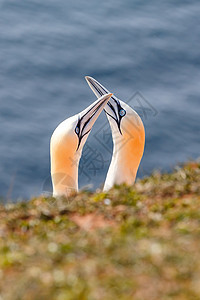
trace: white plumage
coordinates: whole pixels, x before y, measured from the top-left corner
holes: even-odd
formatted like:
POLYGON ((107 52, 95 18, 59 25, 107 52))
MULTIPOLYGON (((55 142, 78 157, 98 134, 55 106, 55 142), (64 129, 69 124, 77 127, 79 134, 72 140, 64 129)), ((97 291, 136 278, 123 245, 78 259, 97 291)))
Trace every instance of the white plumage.
POLYGON ((97 100, 83 111, 78 114, 67 119, 60 123, 53 133, 51 139, 50 145, 51 165, 51 173, 53 188, 53 196, 57 197, 62 195, 66 196, 70 195, 73 191, 78 191, 78 169, 79 163, 81 156, 83 147, 92 128, 95 122, 105 106, 109 100, 112 94, 109 93, 104 95, 97 100))
MULTIPOLYGON (((118 185, 124 183, 131 185, 134 183, 140 162, 143 155, 145 142, 145 133, 143 124, 141 119, 137 113, 127 104, 112 95, 109 101, 104 109, 108 118, 112 132, 113 144, 113 153, 111 161, 104 185, 104 190, 108 190, 116 184, 118 185)), ((86 76, 86 79, 90 87, 95 94, 98 98, 110 92, 96 80, 92 77, 86 76)))

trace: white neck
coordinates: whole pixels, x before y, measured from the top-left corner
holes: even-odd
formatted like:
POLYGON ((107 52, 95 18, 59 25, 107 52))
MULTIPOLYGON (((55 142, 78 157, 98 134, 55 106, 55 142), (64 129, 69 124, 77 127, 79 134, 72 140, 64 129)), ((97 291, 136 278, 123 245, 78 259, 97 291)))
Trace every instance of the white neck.
POLYGON ((113 133, 113 129, 112 127, 113 143, 113 153, 111 162, 106 178, 104 186, 104 191, 107 191, 115 185, 119 185, 124 183, 128 185, 132 185, 134 184, 140 162, 143 154, 144 148, 144 129, 142 125, 141 128, 135 131, 132 136, 125 134, 120 136, 113 133))
POLYGON ((53 195, 54 197, 63 196, 69 196, 73 193, 78 191, 78 169, 80 158, 80 153, 77 153, 73 156, 67 153, 59 154, 59 156, 57 156, 55 152, 54 155, 51 155, 51 173, 53 188, 53 195))

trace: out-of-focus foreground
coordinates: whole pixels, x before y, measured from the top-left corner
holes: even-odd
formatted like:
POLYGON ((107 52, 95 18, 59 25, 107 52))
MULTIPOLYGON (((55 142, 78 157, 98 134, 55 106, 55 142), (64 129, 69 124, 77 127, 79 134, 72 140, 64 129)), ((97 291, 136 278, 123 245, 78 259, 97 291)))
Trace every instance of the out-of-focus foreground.
POLYGON ((28 202, 13 204, 5 204, 0 207, 0 293, 1 299, 21 300, 26 299, 56 299, 60 300, 71 299, 120 299, 151 300, 164 299, 191 300, 200 298, 200 164, 196 162, 190 162, 180 168, 176 168, 172 174, 164 174, 154 173, 149 177, 137 182, 134 188, 124 186, 116 187, 108 193, 95 193, 83 192, 68 199, 56 200, 52 198, 35 198, 28 202))

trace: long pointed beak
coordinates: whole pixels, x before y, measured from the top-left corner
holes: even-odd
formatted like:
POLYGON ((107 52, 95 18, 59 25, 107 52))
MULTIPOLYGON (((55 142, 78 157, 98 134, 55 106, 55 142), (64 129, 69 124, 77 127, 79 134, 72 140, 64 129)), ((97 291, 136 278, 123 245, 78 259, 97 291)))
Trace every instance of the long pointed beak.
POLYGON ((112 93, 109 93, 102 96, 92 104, 80 113, 78 115, 78 123, 77 125, 78 129, 78 133, 79 141, 77 149, 77 151, 79 147, 82 139, 84 136, 90 132, 95 122, 104 108, 108 102, 112 95, 112 93))
MULTIPOLYGON (((124 109, 122 109, 121 105, 118 99, 118 98, 113 95, 112 95, 109 101, 105 107, 105 111, 110 117, 116 121, 119 131, 122 134, 120 126, 121 120, 121 119, 126 113, 124 109)), ((99 97, 108 93, 110 93, 105 87, 96 80, 93 78, 89 76, 86 76, 85 78, 88 84, 96 96, 99 97)))
MULTIPOLYGON (((96 80, 93 78, 89 76, 85 76, 85 78, 88 84, 94 93, 97 97, 98 98, 102 96, 103 95, 111 93, 101 84, 96 80)), ((113 94, 112 98, 114 99, 116 98, 113 94)))

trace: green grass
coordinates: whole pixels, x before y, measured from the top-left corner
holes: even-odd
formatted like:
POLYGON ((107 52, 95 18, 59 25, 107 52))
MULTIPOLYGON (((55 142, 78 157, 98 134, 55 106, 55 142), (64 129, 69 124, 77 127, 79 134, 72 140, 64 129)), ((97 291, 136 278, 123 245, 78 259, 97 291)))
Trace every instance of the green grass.
POLYGON ((42 299, 71 300, 133 299, 138 300, 200 300, 200 164, 196 162, 190 162, 170 174, 161 174, 157 172, 146 178, 137 182, 134 187, 117 186, 108 193, 97 193, 83 192, 66 199, 55 200, 54 198, 36 198, 26 202, 15 204, 0 205, 0 299, 23 300, 42 299))

